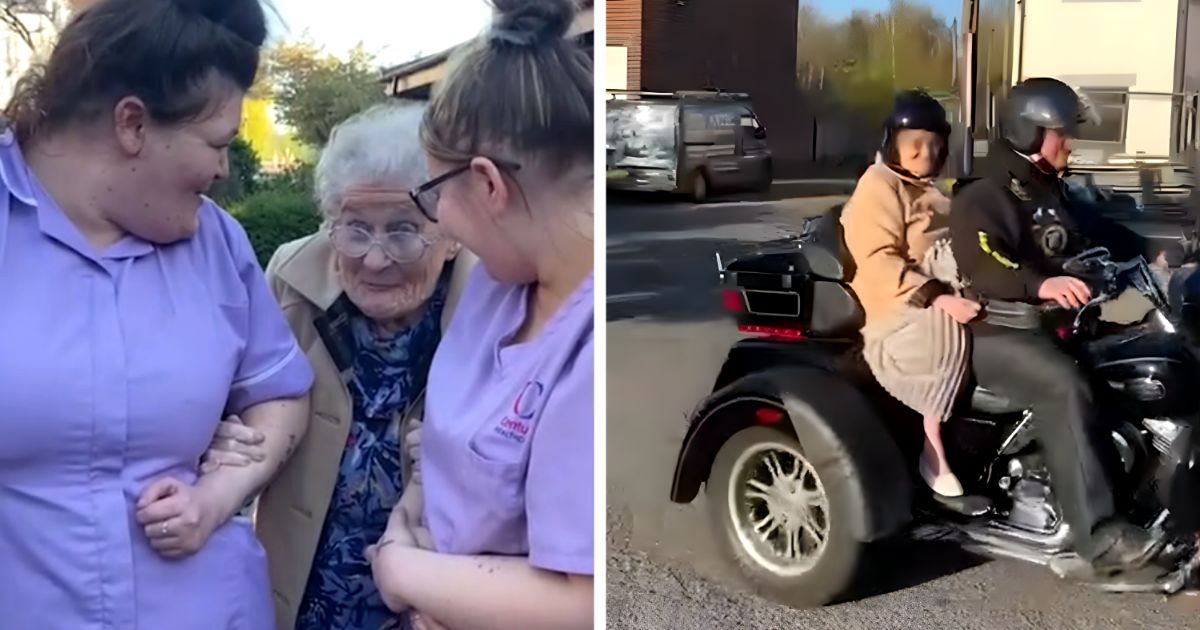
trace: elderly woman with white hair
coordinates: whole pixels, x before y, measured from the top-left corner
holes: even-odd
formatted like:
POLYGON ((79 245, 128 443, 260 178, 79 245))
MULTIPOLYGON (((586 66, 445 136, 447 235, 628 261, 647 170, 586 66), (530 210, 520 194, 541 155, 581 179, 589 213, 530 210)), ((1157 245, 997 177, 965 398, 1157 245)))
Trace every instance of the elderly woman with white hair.
MULTIPOLYGON (((426 379, 443 327, 469 266, 458 244, 449 239, 414 205, 408 191, 429 178, 418 135, 423 105, 397 101, 366 110, 336 127, 316 169, 316 196, 325 220, 318 233, 281 246, 266 268, 269 283, 316 375, 307 434, 280 474, 261 494, 255 516, 256 528, 267 552, 279 630, 376 630, 407 627, 407 620, 388 610, 378 593, 363 551, 384 533, 391 512, 414 477, 414 444, 403 443, 419 420, 426 379)), ((225 423, 209 457, 231 463, 230 455, 244 449, 245 428, 225 423)), ((412 488, 404 502, 419 501, 419 488, 412 488)))

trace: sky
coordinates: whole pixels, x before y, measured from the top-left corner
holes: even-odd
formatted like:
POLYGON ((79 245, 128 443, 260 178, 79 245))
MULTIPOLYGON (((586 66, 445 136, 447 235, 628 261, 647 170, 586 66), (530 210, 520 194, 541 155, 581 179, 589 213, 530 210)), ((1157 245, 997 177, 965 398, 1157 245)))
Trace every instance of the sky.
MULTIPOLYGON (((361 40, 368 49, 377 53, 380 65, 387 66, 403 63, 423 55, 433 54, 475 36, 485 28, 490 20, 490 7, 482 0, 440 0, 436 3, 417 0, 339 0, 335 2, 316 2, 312 0, 272 0, 286 27, 273 19, 272 36, 281 39, 299 38, 306 30, 332 54, 342 54, 361 40)), ((844 18, 857 9, 884 11, 891 0, 797 0, 815 5, 832 18, 844 18)), ((911 0, 932 7, 949 22, 961 12, 962 0, 911 0)))
MULTIPOLYGON (((801 0, 820 8, 825 15, 834 18, 841 18, 848 17, 854 10, 866 10, 876 12, 885 12, 890 4, 890 0, 801 0)), ((962 0, 911 0, 917 4, 921 4, 932 7, 936 14, 943 16, 947 23, 960 16, 962 9, 962 0)))
POLYGON ((440 0, 436 2, 405 0, 342 0, 317 2, 313 0, 271 0, 286 25, 286 30, 273 18, 272 37, 285 40, 298 38, 307 30, 318 44, 325 46, 327 52, 340 55, 361 41, 368 50, 377 53, 380 66, 400 64, 421 56, 435 53, 467 40, 483 31, 490 21, 491 9, 483 0, 440 0))

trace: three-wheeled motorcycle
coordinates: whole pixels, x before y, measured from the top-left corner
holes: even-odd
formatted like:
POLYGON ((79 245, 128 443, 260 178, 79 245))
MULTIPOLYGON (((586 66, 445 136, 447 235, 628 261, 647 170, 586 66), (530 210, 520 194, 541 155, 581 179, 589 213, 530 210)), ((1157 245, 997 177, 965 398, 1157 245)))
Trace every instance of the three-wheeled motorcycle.
POLYGON ((915 473, 921 441, 919 418, 885 393, 861 359, 862 310, 848 284, 854 272, 845 251, 836 210, 812 221, 795 243, 725 262, 716 256, 724 306, 746 336, 731 348, 708 397, 691 414, 674 473, 670 500, 689 504, 705 486, 707 508, 724 550, 762 594, 792 606, 821 605, 851 597, 867 575, 875 543, 930 530, 984 555, 1022 559, 1109 590, 1174 593, 1191 586, 1198 566, 1197 534, 1200 530, 1200 359, 1200 275, 1176 274, 1168 286, 1143 260, 1113 261, 1105 249, 1091 250, 1067 262, 1067 272, 1091 283, 1094 297, 1080 312, 1046 312, 1045 319, 1088 375, 1114 447, 1118 510, 1154 535, 1152 562, 1138 571, 1103 576, 1080 574, 1082 563, 1071 551, 1069 527, 1064 521, 1032 426, 1044 420, 993 392, 969 383, 956 413, 943 429, 949 460, 968 493, 986 497, 992 504, 976 514, 944 510, 915 473), (1143 302, 1142 315, 1119 324, 1104 320, 1105 305, 1119 298, 1143 302))

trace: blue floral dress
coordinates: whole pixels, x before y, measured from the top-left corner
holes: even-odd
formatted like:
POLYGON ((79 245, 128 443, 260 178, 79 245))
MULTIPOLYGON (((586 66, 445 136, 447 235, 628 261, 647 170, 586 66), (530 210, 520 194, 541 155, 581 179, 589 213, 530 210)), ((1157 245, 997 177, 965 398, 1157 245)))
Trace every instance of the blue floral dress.
POLYGON ((391 339, 381 339, 373 332, 371 322, 343 297, 316 323, 336 362, 350 365, 347 385, 353 401, 354 419, 298 616, 296 630, 406 630, 409 626, 407 616, 397 616, 385 606, 374 584, 371 569, 364 557, 364 549, 378 540, 385 530, 391 510, 399 500, 404 481, 401 477, 402 439, 394 415, 407 409, 423 389, 430 365, 441 334, 440 321, 444 304, 447 272, 420 322, 391 339))

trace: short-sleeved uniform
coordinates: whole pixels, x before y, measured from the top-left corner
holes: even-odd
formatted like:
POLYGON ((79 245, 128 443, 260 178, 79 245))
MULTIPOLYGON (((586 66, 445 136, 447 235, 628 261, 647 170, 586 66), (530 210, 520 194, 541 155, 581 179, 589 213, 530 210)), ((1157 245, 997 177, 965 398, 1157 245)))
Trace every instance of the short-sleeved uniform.
POLYGON ((593 574, 594 418, 593 279, 590 274, 532 341, 508 345, 524 321, 531 287, 499 284, 489 277, 483 264, 473 270, 455 315, 436 353, 429 379, 422 443, 422 475, 425 488, 425 514, 435 548, 442 553, 528 555, 531 566, 563 573, 583 575, 593 574))
POLYGON ((270 400, 303 395, 311 388, 313 373, 271 295, 243 229, 208 199, 200 206, 196 236, 164 247, 129 236, 98 254, 39 185, 25 163, 11 133, 0 131, 0 408, 0 580, 0 626, 46 630, 270 630, 274 625, 265 556, 247 521, 237 518, 219 527, 198 553, 180 560, 165 559, 152 549, 134 514, 137 498, 146 486, 164 475, 194 483, 199 461, 223 415, 270 400))

